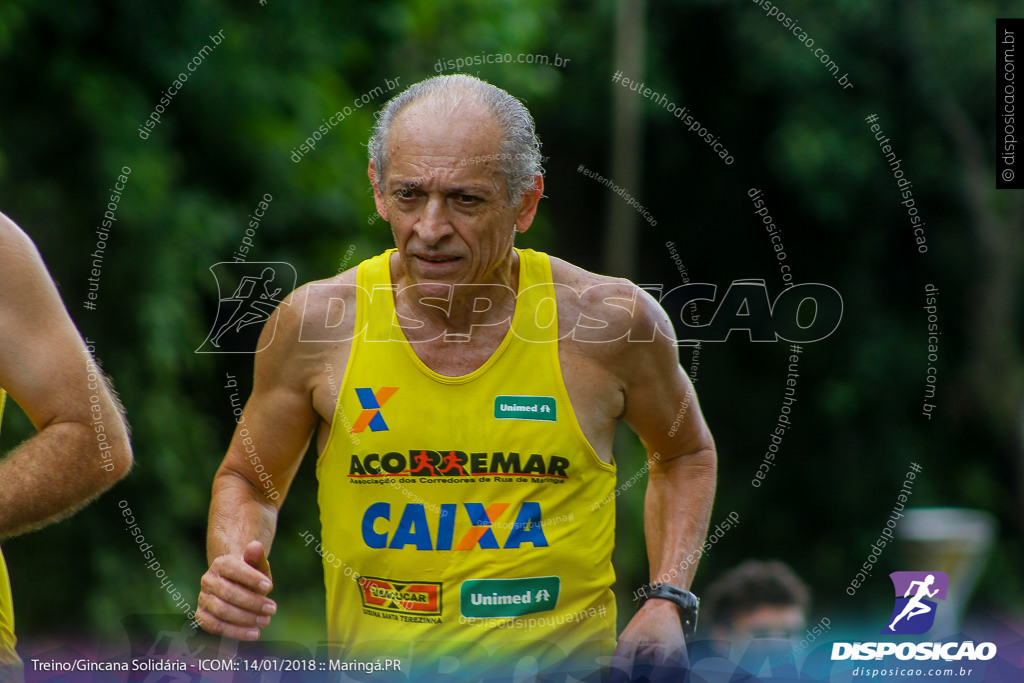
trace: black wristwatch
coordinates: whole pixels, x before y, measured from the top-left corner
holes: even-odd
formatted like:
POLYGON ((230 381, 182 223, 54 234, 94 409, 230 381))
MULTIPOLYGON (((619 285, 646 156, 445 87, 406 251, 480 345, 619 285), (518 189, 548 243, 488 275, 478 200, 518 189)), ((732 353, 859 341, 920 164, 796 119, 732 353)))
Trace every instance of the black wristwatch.
POLYGON ((645 588, 647 599, 659 598, 668 600, 676 604, 680 618, 684 635, 691 636, 696 631, 699 603, 699 598, 691 592, 676 587, 668 584, 654 583, 645 588))

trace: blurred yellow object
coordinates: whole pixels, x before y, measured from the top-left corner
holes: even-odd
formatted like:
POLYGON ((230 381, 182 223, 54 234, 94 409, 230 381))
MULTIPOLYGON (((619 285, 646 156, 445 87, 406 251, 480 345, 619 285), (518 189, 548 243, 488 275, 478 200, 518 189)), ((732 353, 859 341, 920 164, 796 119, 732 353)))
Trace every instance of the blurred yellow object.
POLYGON ((896 534, 906 561, 905 570, 942 571, 950 577, 947 598, 937 613, 931 631, 934 636, 940 638, 953 635, 959 631, 967 602, 992 547, 998 526, 993 516, 981 509, 951 508, 916 508, 907 510, 896 534))

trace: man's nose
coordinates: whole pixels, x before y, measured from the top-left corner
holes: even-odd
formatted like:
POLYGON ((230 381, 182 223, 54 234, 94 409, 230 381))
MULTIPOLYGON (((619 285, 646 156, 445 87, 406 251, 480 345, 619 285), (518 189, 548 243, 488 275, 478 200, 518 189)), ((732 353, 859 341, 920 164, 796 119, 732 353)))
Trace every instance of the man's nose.
POLYGON ((428 198, 423 211, 414 228, 418 236, 425 245, 435 245, 446 236, 452 232, 452 228, 444 198, 432 196, 428 198))

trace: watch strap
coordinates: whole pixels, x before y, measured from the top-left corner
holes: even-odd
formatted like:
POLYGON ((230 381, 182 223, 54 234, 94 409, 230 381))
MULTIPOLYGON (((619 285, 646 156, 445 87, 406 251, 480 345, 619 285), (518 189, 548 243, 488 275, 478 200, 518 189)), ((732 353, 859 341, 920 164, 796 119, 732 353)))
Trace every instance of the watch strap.
POLYGON ((689 636, 693 634, 696 629, 699 604, 699 598, 691 592, 669 584, 659 583, 653 583, 648 586, 645 592, 648 600, 654 598, 664 599, 674 603, 678 609, 684 635, 689 636))

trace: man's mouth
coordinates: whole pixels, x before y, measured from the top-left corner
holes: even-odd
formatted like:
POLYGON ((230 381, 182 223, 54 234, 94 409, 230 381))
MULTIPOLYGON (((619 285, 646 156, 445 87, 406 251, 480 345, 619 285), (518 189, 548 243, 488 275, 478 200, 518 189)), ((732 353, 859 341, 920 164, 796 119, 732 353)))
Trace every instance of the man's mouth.
POLYGON ((435 255, 428 255, 418 254, 415 258, 431 263, 444 263, 457 261, 459 257, 455 256, 435 255))

